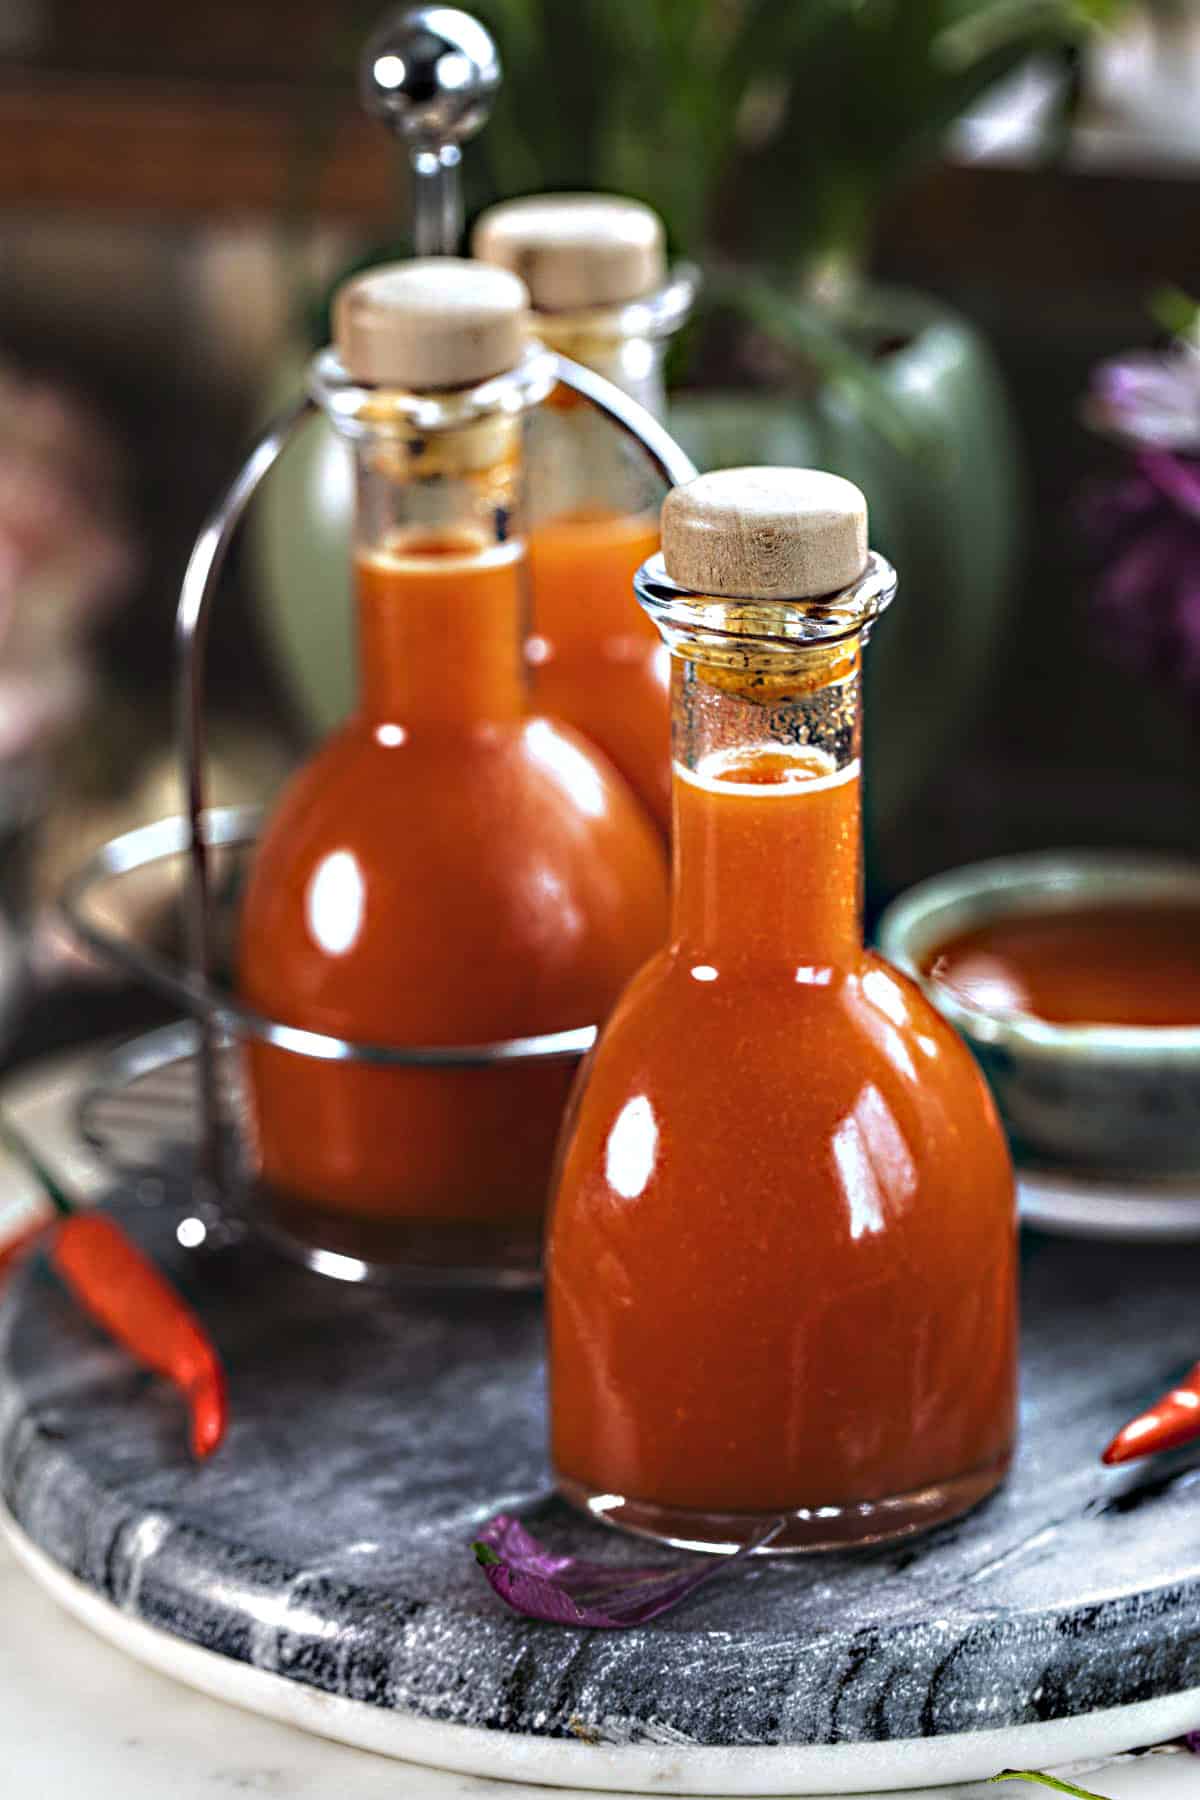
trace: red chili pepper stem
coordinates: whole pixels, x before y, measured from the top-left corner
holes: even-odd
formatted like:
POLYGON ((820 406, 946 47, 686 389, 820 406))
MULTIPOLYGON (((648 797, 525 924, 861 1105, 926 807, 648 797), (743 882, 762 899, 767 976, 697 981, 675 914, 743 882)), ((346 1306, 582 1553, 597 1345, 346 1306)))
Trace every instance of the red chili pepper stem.
POLYGON ((1118 1465, 1146 1456, 1178 1448, 1200 1437, 1200 1362, 1197 1362, 1179 1385, 1165 1394, 1149 1409, 1125 1425, 1103 1452, 1101 1460, 1108 1465, 1118 1465))
POLYGON ((26 1137, 7 1119, 0 1115, 0 1141, 31 1173, 57 1212, 64 1217, 70 1216, 75 1210, 75 1205, 26 1137))

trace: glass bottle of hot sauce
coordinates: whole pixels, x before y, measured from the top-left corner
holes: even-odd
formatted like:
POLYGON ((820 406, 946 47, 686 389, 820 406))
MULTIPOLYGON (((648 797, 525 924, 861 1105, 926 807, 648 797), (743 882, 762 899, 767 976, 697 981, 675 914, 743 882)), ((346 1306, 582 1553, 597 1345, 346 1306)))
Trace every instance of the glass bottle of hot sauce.
MULTIPOLYGON (((280 1022, 375 1045, 474 1045, 569 1029, 604 1017, 630 973, 662 939, 668 908, 662 844, 624 780, 572 729, 530 714, 526 695, 522 459, 523 423, 553 382, 553 359, 526 339, 528 296, 515 275, 476 262, 437 258, 376 269, 344 285, 335 302, 336 347, 315 359, 313 389, 353 451, 357 488, 354 554, 361 690, 357 711, 290 783, 259 845, 240 919, 239 989, 250 1005, 280 1022)), ((264 1043, 247 1049, 252 1135, 262 1193, 276 1225, 318 1252, 479 1280, 511 1281, 536 1273, 552 1149, 572 1074, 568 1063, 540 1060, 467 1067, 405 1067, 319 1060, 264 1043)))
MULTIPOLYGON (((632 576, 658 545, 658 510, 664 490, 637 450, 572 391, 559 386, 534 422, 530 433, 531 489, 530 549, 534 626, 528 646, 536 705, 573 725, 601 747, 641 797, 665 833, 670 823, 669 660, 654 630, 632 599, 632 576)), ((614 381, 658 417, 665 411, 662 365, 668 338, 686 321, 694 296, 694 277, 685 269, 668 278, 662 224, 652 209, 632 200, 597 193, 533 196, 501 204, 480 215, 471 240, 475 256, 516 272, 530 287, 536 332, 544 343, 614 381)))
POLYGON ((669 493, 662 515, 663 552, 639 572, 637 593, 672 651, 674 784, 674 901, 669 939, 632 981, 604 1029, 565 1129, 546 1252, 553 1457, 561 1490, 601 1519, 674 1543, 727 1552, 774 1531, 772 1550, 806 1549, 877 1541, 931 1525, 968 1509, 1001 1480, 1013 1450, 1016 1323, 1014 1191, 1010 1160, 989 1094, 969 1051, 911 983, 862 946, 859 656, 868 625, 894 594, 894 571, 867 549, 865 501, 848 481, 814 471, 746 469, 710 474, 669 493))

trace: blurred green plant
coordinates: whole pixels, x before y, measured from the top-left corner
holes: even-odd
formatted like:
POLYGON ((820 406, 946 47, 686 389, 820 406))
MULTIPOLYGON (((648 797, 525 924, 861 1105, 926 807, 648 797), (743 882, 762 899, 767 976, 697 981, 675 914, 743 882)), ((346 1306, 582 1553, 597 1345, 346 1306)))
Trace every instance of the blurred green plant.
MULTIPOLYGON (((899 820, 963 728, 995 664, 1024 517, 1019 447, 1002 384, 980 335, 948 306, 865 280, 876 220, 893 186, 940 152, 947 129, 986 89, 1035 54, 1061 63, 1070 99, 1087 39, 1119 16, 1128 0, 464 0, 494 32, 505 75, 490 121, 463 157, 468 216, 496 199, 545 190, 612 190, 640 197, 664 216, 672 251, 704 265, 703 318, 691 335, 690 394, 674 395, 671 423, 701 467, 761 461, 819 464, 845 474, 870 493, 876 542, 901 565, 916 600, 880 632, 871 675, 884 750, 870 753, 872 803, 877 821, 899 820)), ((318 507, 325 440, 316 438, 309 460, 294 452, 265 495, 264 564, 283 651, 317 717, 338 717, 334 675, 347 657, 329 638, 329 594, 342 578, 345 545, 318 507)), ((347 0, 325 69, 328 104, 343 105, 358 52, 388 0, 347 0)), ((407 252, 400 232, 359 259, 357 268, 407 252)), ((313 313, 313 342, 328 341, 328 317, 313 313)))
POLYGON ((1177 286, 1169 285, 1157 289, 1150 295, 1148 309, 1151 318, 1163 332, 1173 337, 1196 341, 1200 336, 1200 303, 1177 286))
MULTIPOLYGON (((986 89, 1034 54, 1060 59, 1069 73, 1082 45, 1126 10, 1130 0, 467 0, 497 39, 505 77, 489 123, 463 160, 469 215, 496 199, 533 191, 595 189, 625 193, 646 201, 664 217, 672 249, 734 274, 708 282, 706 305, 730 311, 796 369, 833 384, 871 427, 911 454, 918 447, 873 364, 873 345, 860 342, 841 307, 865 266, 875 220, 889 189, 938 153, 948 128, 986 89)), ((357 0, 338 27, 337 62, 350 61, 380 12, 379 0, 357 0)), ((355 267, 399 253, 395 243, 368 252, 355 267)), ((328 322, 321 307, 314 330, 318 342, 328 322)))
POLYGON ((475 9, 498 38, 505 69, 504 87, 487 130, 473 148, 469 163, 472 202, 544 188, 599 188, 634 194, 662 213, 675 246, 694 256, 716 249, 747 258, 791 285, 832 260, 860 263, 881 199, 891 185, 937 151, 947 128, 984 90, 1035 52, 1069 59, 1089 36, 1119 15, 1127 0, 477 0, 475 9))
POLYGON ((499 197, 547 189, 598 189, 633 194, 662 215, 673 248, 711 265, 714 258, 755 273, 708 284, 709 301, 730 310, 796 366, 834 384, 871 427, 912 452, 912 432, 881 383, 870 353, 839 320, 837 302, 862 274, 878 209, 892 186, 938 153, 947 129, 989 87, 1036 53, 1071 63, 1088 37, 1117 18, 1128 0, 474 0, 500 46, 506 78, 490 122, 465 161, 471 211, 499 197))

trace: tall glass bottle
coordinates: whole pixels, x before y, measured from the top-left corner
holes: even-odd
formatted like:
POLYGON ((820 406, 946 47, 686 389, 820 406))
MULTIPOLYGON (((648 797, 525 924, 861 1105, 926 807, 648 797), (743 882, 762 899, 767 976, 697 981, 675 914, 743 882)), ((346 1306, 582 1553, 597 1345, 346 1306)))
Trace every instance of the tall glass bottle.
MULTIPOLYGON (((530 543, 534 628, 528 646, 537 705, 588 734, 625 775, 665 832, 670 819, 669 666, 655 631, 633 602, 631 586, 635 570, 657 547, 662 488, 637 449, 572 392, 558 388, 531 427, 532 510, 530 543)), ((592 194, 534 196, 501 204, 480 216, 471 243, 475 256, 515 271, 530 287, 536 331, 544 343, 614 381, 658 416, 664 411, 663 359, 669 338, 689 316, 695 281, 686 270, 668 279, 661 222, 652 210, 630 199, 592 194)))
MULTIPOLYGON (((476 262, 433 259, 377 269, 345 285, 335 305, 336 347, 314 363, 314 391, 353 450, 357 488, 354 558, 362 687, 357 711, 291 782, 260 844, 241 915, 240 992, 257 1009, 285 1023, 375 1044, 470 1045, 566 1029, 603 1018, 628 974, 663 937, 666 879, 658 838, 625 784, 571 728, 529 714, 526 695, 522 443, 525 420, 552 380, 550 358, 524 341, 527 294, 516 277, 476 262)), ((571 1068, 545 1060, 478 1067, 394 1067, 316 1060, 258 1043, 247 1051, 252 1123, 262 1189, 277 1223, 312 1247, 372 1262, 397 1263, 487 1280, 517 1277, 536 1270, 546 1180, 571 1068)))
POLYGON ((709 474, 667 496, 662 553, 639 573, 638 594, 671 649, 675 812, 672 922, 667 942, 632 981, 602 1034, 565 1137, 546 1253, 553 1455, 562 1491, 601 1518, 670 1541, 729 1551, 776 1527, 774 1550, 870 1542, 936 1523, 968 1508, 1001 1480, 1013 1448, 1016 1321, 1014 1194, 1009 1154, 986 1087, 966 1047, 915 987, 863 946, 860 901, 860 649, 869 625, 895 591, 892 569, 867 551, 865 502, 851 483, 818 472, 768 469, 709 474))

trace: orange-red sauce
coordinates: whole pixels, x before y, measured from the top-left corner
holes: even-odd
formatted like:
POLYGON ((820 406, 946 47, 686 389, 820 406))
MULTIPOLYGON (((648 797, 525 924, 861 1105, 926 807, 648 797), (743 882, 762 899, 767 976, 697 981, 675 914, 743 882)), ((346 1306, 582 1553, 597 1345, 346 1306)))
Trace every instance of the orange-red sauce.
POLYGON ((987 1090, 968 1050, 911 983, 862 947, 859 922, 859 787, 857 766, 836 773, 819 751, 733 755, 675 779, 676 881, 671 939, 626 989, 599 1044, 567 1138, 550 1225, 547 1274, 553 1458, 569 1490, 703 1513, 763 1513, 880 1500, 1003 1467, 1014 1433, 1015 1335, 1013 1185, 1008 1152, 987 1090))
POLYGON ((629 782, 664 832, 670 824, 669 655, 632 594, 635 570, 658 549, 657 519, 596 509, 559 516, 534 528, 530 538, 530 564, 535 634, 529 649, 537 709, 567 721, 599 746, 629 782))
POLYGON ((1200 1026, 1200 905, 1147 902, 1086 906, 1012 914, 949 940, 927 958, 925 970, 978 1006, 994 1012, 1023 1013, 1057 1024, 1151 1026, 1200 1026))
MULTIPOLYGON (((628 975, 662 939, 666 917, 665 871, 658 837, 624 784, 570 728, 525 715, 518 550, 511 545, 484 552, 457 539, 451 544, 404 541, 393 555, 363 555, 357 566, 363 670, 363 709, 293 778, 260 845, 243 909, 239 963, 241 993, 253 1006, 287 1023, 381 1044, 471 1044, 582 1026, 605 1016, 628 975)), ((571 1067, 554 1061, 487 1069, 393 1069, 319 1061, 256 1044, 248 1052, 254 1134, 263 1178, 280 1202, 357 1221, 438 1220, 537 1224, 571 1067)))

